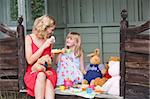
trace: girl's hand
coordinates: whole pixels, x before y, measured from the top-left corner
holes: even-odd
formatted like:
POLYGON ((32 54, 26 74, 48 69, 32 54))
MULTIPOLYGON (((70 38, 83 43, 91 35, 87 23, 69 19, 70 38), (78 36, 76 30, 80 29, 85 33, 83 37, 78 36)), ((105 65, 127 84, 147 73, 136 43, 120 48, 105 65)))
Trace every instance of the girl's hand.
POLYGON ((66 51, 66 48, 62 48, 62 50, 65 54, 66 51))
POLYGON ((85 70, 81 70, 81 72, 85 75, 87 72, 85 70))

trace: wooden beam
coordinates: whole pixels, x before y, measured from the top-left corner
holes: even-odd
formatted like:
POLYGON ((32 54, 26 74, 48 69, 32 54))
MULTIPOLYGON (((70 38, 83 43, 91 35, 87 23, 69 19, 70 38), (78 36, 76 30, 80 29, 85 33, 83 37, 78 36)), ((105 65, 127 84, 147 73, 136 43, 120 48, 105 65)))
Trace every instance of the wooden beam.
POLYGON ((150 29, 150 21, 146 21, 145 23, 139 26, 133 27, 128 28, 126 33, 128 34, 126 35, 134 35, 142 33, 142 32, 147 30, 150 29))
POLYGON ((24 26, 22 25, 23 19, 22 15, 20 18, 19 16, 17 29, 18 37, 18 42, 17 40, 18 44, 18 66, 19 70, 18 68, 18 74, 19 86, 19 90, 24 90, 25 88, 24 80, 24 76, 26 69, 27 66, 25 56, 25 41, 24 26))
POLYGON ((126 30, 128 27, 128 21, 126 19, 128 15, 127 11, 124 9, 123 9, 121 13, 122 21, 121 19, 120 26, 120 74, 121 78, 120 85, 120 95, 124 97, 125 99, 125 86, 126 88, 125 79, 125 70, 126 72, 125 63, 125 44, 126 30))
POLYGON ((11 37, 16 37, 16 31, 11 30, 9 27, 3 24, 0 24, 0 31, 5 34, 11 37))

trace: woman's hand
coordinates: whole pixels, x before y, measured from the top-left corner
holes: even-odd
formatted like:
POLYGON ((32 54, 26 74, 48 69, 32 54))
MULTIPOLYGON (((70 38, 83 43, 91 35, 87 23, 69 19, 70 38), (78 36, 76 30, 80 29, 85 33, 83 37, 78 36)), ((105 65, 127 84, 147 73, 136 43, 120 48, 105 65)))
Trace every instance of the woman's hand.
POLYGON ((50 38, 46 40, 42 46, 43 49, 45 49, 50 46, 50 45, 54 43, 51 38, 50 38))
POLYGON ((32 69, 31 67, 32 72, 41 71, 46 71, 46 68, 42 65, 36 62, 32 67, 32 69))
POLYGON ((47 70, 45 73, 48 75, 52 75, 53 73, 51 71, 47 70))

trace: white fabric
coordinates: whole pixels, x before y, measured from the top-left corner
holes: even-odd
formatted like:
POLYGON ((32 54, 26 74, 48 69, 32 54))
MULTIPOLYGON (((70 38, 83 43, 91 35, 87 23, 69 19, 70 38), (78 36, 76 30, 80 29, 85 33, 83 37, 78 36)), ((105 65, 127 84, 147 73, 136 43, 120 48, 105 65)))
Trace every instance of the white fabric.
POLYGON ((109 67, 108 72, 112 77, 109 79, 107 81, 102 87, 102 90, 106 91, 108 94, 117 95, 119 95, 120 91, 120 62, 118 61, 111 61, 109 63, 109 67))

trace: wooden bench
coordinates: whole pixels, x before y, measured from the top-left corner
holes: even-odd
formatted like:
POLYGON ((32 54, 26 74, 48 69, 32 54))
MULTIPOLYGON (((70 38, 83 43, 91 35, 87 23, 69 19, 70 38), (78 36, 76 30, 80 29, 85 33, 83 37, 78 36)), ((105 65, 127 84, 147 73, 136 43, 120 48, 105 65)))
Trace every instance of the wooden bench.
MULTIPOLYGON (((21 16, 18 21, 17 31, 11 30, 8 26, 1 24, 0 27, 0 31, 9 36, 10 37, 0 39, 0 48, 3 48, 1 49, 0 50, 0 86, 0 91, 5 91, 14 93, 14 91, 17 92, 26 92, 25 87, 25 85, 23 79, 25 71, 27 65, 26 64, 25 55, 24 32, 24 28, 22 24, 23 19, 21 16)), ((82 99, 84 98, 74 95, 62 94, 61 92, 57 91, 56 92, 56 98, 60 99, 65 99, 66 97, 70 99, 79 98, 77 99, 82 99)), ((96 98, 109 98, 120 99, 120 97, 118 96, 114 96, 106 94, 102 94, 100 95, 96 95, 95 99, 96 98)), ((26 93, 21 93, 23 94, 25 94, 21 96, 23 96, 24 97, 26 93)), ((32 99, 32 97, 28 97, 30 98, 32 99)))
POLYGON ((24 81, 23 83, 23 78, 25 71, 26 66, 25 55, 25 49, 24 32, 24 28, 22 24, 23 18, 21 17, 19 17, 18 22, 17 30, 15 31, 11 29, 7 26, 2 24, 0 24, 0 31, 5 34, 9 36, 8 37, 0 39, 0 73, 0 91, 4 91, 11 90, 15 91, 24 90, 25 88, 24 81))
POLYGON ((127 15, 127 11, 124 10, 123 14, 122 12, 123 20, 121 21, 120 36, 120 47, 121 65, 122 70, 121 72, 122 74, 121 74, 123 78, 121 82, 123 82, 120 84, 124 84, 124 93, 125 98, 134 99, 148 99, 149 97, 149 91, 150 87, 149 80, 150 79, 149 72, 150 58, 149 60, 150 52, 150 20, 146 21, 146 22, 139 26, 130 27, 127 20, 126 21, 127 15), (123 73, 122 72, 126 71, 123 73))

